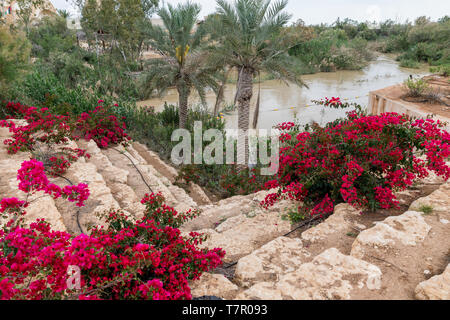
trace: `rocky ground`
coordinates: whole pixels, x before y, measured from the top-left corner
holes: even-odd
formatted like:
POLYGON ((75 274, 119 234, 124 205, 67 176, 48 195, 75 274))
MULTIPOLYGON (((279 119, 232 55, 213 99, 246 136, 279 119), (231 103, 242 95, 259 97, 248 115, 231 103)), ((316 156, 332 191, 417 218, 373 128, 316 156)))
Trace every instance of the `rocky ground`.
MULTIPOLYGON (((281 207, 267 212, 262 211, 253 218, 246 217, 244 213, 240 213, 212 229, 200 229, 212 236, 206 246, 221 246, 232 254, 226 257, 226 262, 237 261, 234 272, 226 277, 217 274, 204 276, 200 282, 193 284, 193 295, 213 295, 228 299, 410 299, 449 299, 450 253, 450 184, 436 179, 427 179, 418 189, 428 184, 435 186, 430 194, 412 201, 415 192, 411 191, 401 199, 410 204, 405 212, 380 219, 383 215, 378 213, 371 218, 369 213, 362 215, 350 206, 345 204, 338 205, 333 215, 315 226, 297 234, 282 235, 292 227, 280 217, 281 207), (423 213, 424 205, 433 208, 432 213, 423 213)), ((251 198, 237 200, 246 204, 251 198)), ((256 194, 253 199, 263 194, 256 194)))
MULTIPOLYGON (((174 185, 176 170, 166 164, 145 146, 135 142, 128 148, 119 147, 100 150, 94 142, 79 141, 78 147, 87 149, 91 156, 89 160, 82 158, 72 165, 65 177, 54 181, 60 184, 88 182, 91 195, 84 208, 77 209, 63 201, 56 201, 39 193, 34 196, 27 210, 27 222, 43 217, 56 229, 78 234, 86 231, 89 225, 103 223, 94 215, 113 208, 120 208, 130 215, 141 216, 144 208, 139 202, 145 193, 160 192, 165 196, 167 203, 181 212, 193 208, 201 210, 201 216, 181 227, 183 232, 198 231, 208 234, 208 240, 203 245, 211 248, 220 247, 226 251, 225 265, 211 273, 204 274, 200 280, 192 284, 193 297, 215 296, 227 299, 450 299, 450 183, 431 176, 400 195, 403 210, 362 214, 348 205, 342 204, 337 206, 333 215, 325 220, 308 224, 297 230, 282 215, 296 204, 287 201, 281 202, 266 211, 258 205, 268 192, 266 191, 247 196, 239 196, 212 203, 199 186, 192 184, 188 192, 174 185), (425 206, 433 210, 424 210, 425 206)), ((22 196, 17 187, 17 171, 23 161, 32 157, 28 152, 9 156, 4 145, 0 144, 0 197, 22 196)), ((8 129, 0 128, 0 142, 9 137, 8 129)))

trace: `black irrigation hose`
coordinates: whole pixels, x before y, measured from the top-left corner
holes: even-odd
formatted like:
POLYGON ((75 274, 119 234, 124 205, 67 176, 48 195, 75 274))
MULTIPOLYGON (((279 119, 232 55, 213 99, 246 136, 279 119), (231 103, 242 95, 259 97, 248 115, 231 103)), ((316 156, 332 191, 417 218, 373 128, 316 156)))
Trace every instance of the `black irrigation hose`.
MULTIPOLYGON (((325 217, 318 216, 314 217, 314 218, 304 222, 299 225, 289 232, 283 235, 283 237, 285 237, 293 233, 299 229, 303 227, 308 224, 321 219, 325 217)), ((239 262, 237 261, 232 263, 231 263, 226 266, 223 267, 223 269, 227 269, 237 264, 239 262)))
MULTIPOLYGON (((80 208, 78 208, 75 215, 76 218, 76 222, 79 229, 82 234, 85 234, 85 232, 84 232, 79 219, 80 212, 80 208)), ((53 175, 61 178, 65 180, 72 186, 74 185, 71 180, 63 176, 56 173, 50 173, 53 175)))
POLYGON ((132 160, 126 153, 119 150, 115 148, 111 148, 114 150, 128 158, 128 159, 132 164, 135 168, 141 177, 141 178, 146 185, 149 189, 151 193, 155 193, 154 192, 150 186, 146 181, 143 175, 136 165, 132 160))
POLYGON ((286 234, 282 236, 284 236, 284 237, 289 235, 306 225, 320 219, 325 218, 321 216, 317 216, 312 219, 304 222, 286 234))

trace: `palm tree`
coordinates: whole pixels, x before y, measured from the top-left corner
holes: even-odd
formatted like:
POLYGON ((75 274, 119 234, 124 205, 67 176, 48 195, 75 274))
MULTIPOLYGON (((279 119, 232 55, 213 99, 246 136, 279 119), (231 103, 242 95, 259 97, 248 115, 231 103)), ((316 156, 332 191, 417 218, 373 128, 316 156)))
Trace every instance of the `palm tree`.
POLYGON ((67 20, 71 15, 68 11, 63 9, 58 9, 60 10, 57 10, 58 15, 64 19, 65 20, 67 20))
MULTIPOLYGON (((208 26, 208 30, 220 30, 222 37, 211 46, 212 56, 216 63, 221 63, 237 70, 238 76, 236 100, 238 104, 238 119, 239 139, 246 142, 238 148, 238 159, 245 159, 245 163, 248 163, 248 143, 247 132, 249 128, 250 112, 250 102, 253 95, 253 81, 261 72, 265 72, 282 81, 295 83, 300 86, 304 86, 295 67, 294 60, 288 56, 288 51, 293 45, 292 38, 285 36, 282 31, 292 16, 284 12, 288 0, 281 0, 271 4, 271 0, 236 0, 231 4, 224 0, 217 0, 218 7, 217 12, 218 19, 208 19, 213 24, 208 26)), ((257 103, 255 115, 259 112, 257 103)))
POLYGON ((163 22, 164 28, 150 25, 147 34, 150 46, 160 54, 161 58, 151 60, 148 64, 148 70, 145 76, 145 82, 149 85, 146 92, 152 92, 156 89, 160 95, 171 87, 176 87, 179 97, 179 128, 186 128, 189 96, 193 90, 197 91, 204 105, 205 103, 205 88, 210 87, 216 88, 215 73, 217 67, 211 67, 205 63, 207 54, 202 48, 203 40, 205 40, 205 33, 203 27, 196 28, 198 17, 201 9, 199 5, 188 2, 184 4, 179 4, 175 7, 169 4, 167 8, 163 7, 157 12, 163 22))

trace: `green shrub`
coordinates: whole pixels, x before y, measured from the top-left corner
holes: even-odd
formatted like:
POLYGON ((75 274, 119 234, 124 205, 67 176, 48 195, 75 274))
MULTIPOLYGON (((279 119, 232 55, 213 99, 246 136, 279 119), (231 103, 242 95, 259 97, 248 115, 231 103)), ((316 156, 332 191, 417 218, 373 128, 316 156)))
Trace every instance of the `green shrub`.
POLYGON ((403 59, 401 60, 400 61, 400 67, 409 68, 417 69, 421 66, 420 65, 417 61, 410 59, 403 59))
MULTIPOLYGON (((165 105, 163 110, 158 113, 151 109, 137 107, 133 104, 125 104, 121 103, 116 109, 116 113, 120 116, 126 117, 125 121, 130 134, 134 139, 150 146, 152 150, 159 153, 162 158, 169 159, 173 148, 178 142, 171 142, 172 132, 177 129, 179 125, 178 118, 179 117, 178 108, 172 105, 165 105)), ((187 128, 193 135, 194 121, 202 121, 202 128, 203 132, 209 129, 214 128, 223 131, 225 127, 223 120, 212 115, 200 108, 193 107, 188 111, 187 128)))
POLYGON ((432 213, 433 211, 433 207, 429 205, 421 205, 419 209, 419 211, 423 212, 426 215, 428 215, 432 213))
POLYGON ((7 28, 0 25, 0 99, 10 99, 8 90, 9 90, 13 82, 22 75, 29 61, 30 55, 30 45, 26 38, 19 35, 13 35, 7 28))
POLYGON ((430 67, 430 72, 439 74, 440 75, 445 76, 449 76, 450 74, 450 64, 445 64, 447 65, 443 65, 430 67))
POLYGON ((404 83, 408 90, 408 96, 415 97, 419 97, 421 96, 428 90, 429 86, 425 79, 415 79, 409 78, 411 79, 407 79, 404 83))
POLYGON ((303 74, 319 72, 333 72, 337 69, 352 70, 358 70, 364 67, 373 57, 367 48, 368 43, 365 39, 359 36, 348 39, 348 35, 344 30, 338 29, 326 29, 313 39, 301 43, 293 47, 290 51, 290 55, 295 56, 299 61, 298 66, 303 74))
POLYGON ((403 51, 407 50, 409 48, 409 44, 407 36, 407 34, 398 34, 400 35, 391 36, 387 39, 385 49, 385 51, 383 52, 387 53, 403 51))
POLYGON ((15 88, 12 90, 15 100, 19 100, 28 105, 43 106, 48 107, 52 113, 59 114, 64 114, 69 110, 71 114, 76 115, 93 110, 98 104, 98 100, 104 100, 106 105, 112 105, 117 104, 122 108, 135 106, 133 102, 124 101, 123 99, 115 98, 105 95, 94 88, 89 90, 86 89, 81 86, 77 86, 72 89, 68 89, 53 73, 49 73, 34 71, 26 76, 22 81, 16 84, 15 88))
POLYGON ((30 30, 28 37, 33 45, 33 55, 40 58, 45 58, 54 52, 60 52, 69 53, 77 49, 76 42, 76 35, 74 31, 70 29, 68 29, 66 20, 58 16, 53 16, 51 17, 46 17, 39 22, 38 25, 30 30))
POLYGON ((414 48, 413 46, 413 51, 418 61, 424 61, 429 63, 433 61, 436 61, 442 58, 442 52, 440 51, 440 47, 438 44, 434 43, 418 43, 414 48))

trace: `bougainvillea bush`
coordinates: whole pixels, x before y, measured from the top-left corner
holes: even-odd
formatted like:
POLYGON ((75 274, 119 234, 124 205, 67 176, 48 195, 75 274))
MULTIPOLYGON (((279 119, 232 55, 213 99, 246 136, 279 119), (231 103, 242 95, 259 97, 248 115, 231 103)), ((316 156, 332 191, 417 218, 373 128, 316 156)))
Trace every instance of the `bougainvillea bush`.
POLYGON ((125 131, 126 127, 125 122, 119 120, 117 116, 112 112, 111 107, 106 107, 102 106, 103 100, 99 100, 99 105, 94 110, 82 113, 76 121, 75 127, 76 131, 80 136, 76 138, 83 138, 88 141, 92 139, 95 141, 100 148, 106 148, 111 145, 116 144, 125 143, 131 139, 125 131))
MULTIPOLYGON (((276 178, 266 184, 266 188, 280 187, 277 193, 268 195, 262 204, 267 207, 282 198, 289 198, 300 202, 299 211, 313 215, 326 215, 332 213, 335 206, 340 203, 348 203, 358 208, 375 210, 380 208, 387 209, 399 206, 394 193, 410 186, 418 179, 426 177, 432 171, 447 180, 450 176, 450 169, 445 160, 450 156, 450 134, 444 130, 442 122, 429 119, 411 119, 407 116, 394 113, 386 113, 379 115, 368 115, 355 111, 347 112, 347 117, 330 123, 323 127, 316 125, 310 126, 307 131, 302 131, 299 126, 293 123, 283 123, 277 127, 281 130, 280 167, 276 178)), ((322 100, 323 105, 334 107, 349 107, 337 98, 322 100)))
POLYGON ((89 157, 86 150, 64 146, 69 140, 85 139, 87 141, 94 140, 101 149, 116 144, 127 144, 130 138, 125 131, 126 127, 124 122, 120 121, 114 114, 111 107, 103 107, 101 99, 98 106, 93 110, 76 117, 68 114, 62 115, 56 115, 51 113, 48 108, 40 108, 26 106, 19 103, 7 102, 0 105, 1 116, 0 127, 8 127, 13 137, 2 142, 7 145, 9 154, 14 154, 20 151, 31 151, 42 160, 51 174, 58 175, 64 174, 69 168, 71 164, 83 156, 89 157), (23 119, 26 123, 19 123, 10 119, 23 119), (41 152, 40 145, 46 150, 41 152))
MULTIPOLYGON (((53 231, 48 223, 43 220, 38 220, 27 227, 24 223, 24 216, 29 205, 26 200, 11 198, 1 200, 0 212, 8 221, 0 231, 0 299, 191 299, 188 281, 198 279, 203 272, 216 268, 220 264, 225 253, 220 249, 199 249, 198 245, 204 240, 201 235, 193 233, 183 237, 178 228, 184 222, 196 216, 195 211, 182 214, 163 204, 164 198, 159 194, 149 194, 141 202, 147 207, 144 216, 138 220, 129 217, 121 212, 110 212, 105 214, 105 226, 93 228, 89 235, 83 234, 76 237, 65 232, 53 231), (67 272, 75 267, 80 271, 78 281, 67 272)), ((43 191, 55 198, 62 197, 82 207, 89 194, 87 186, 83 184, 61 188, 49 182, 44 172, 43 164, 35 160, 24 161, 18 173, 19 189, 28 195, 37 191, 43 191)))

